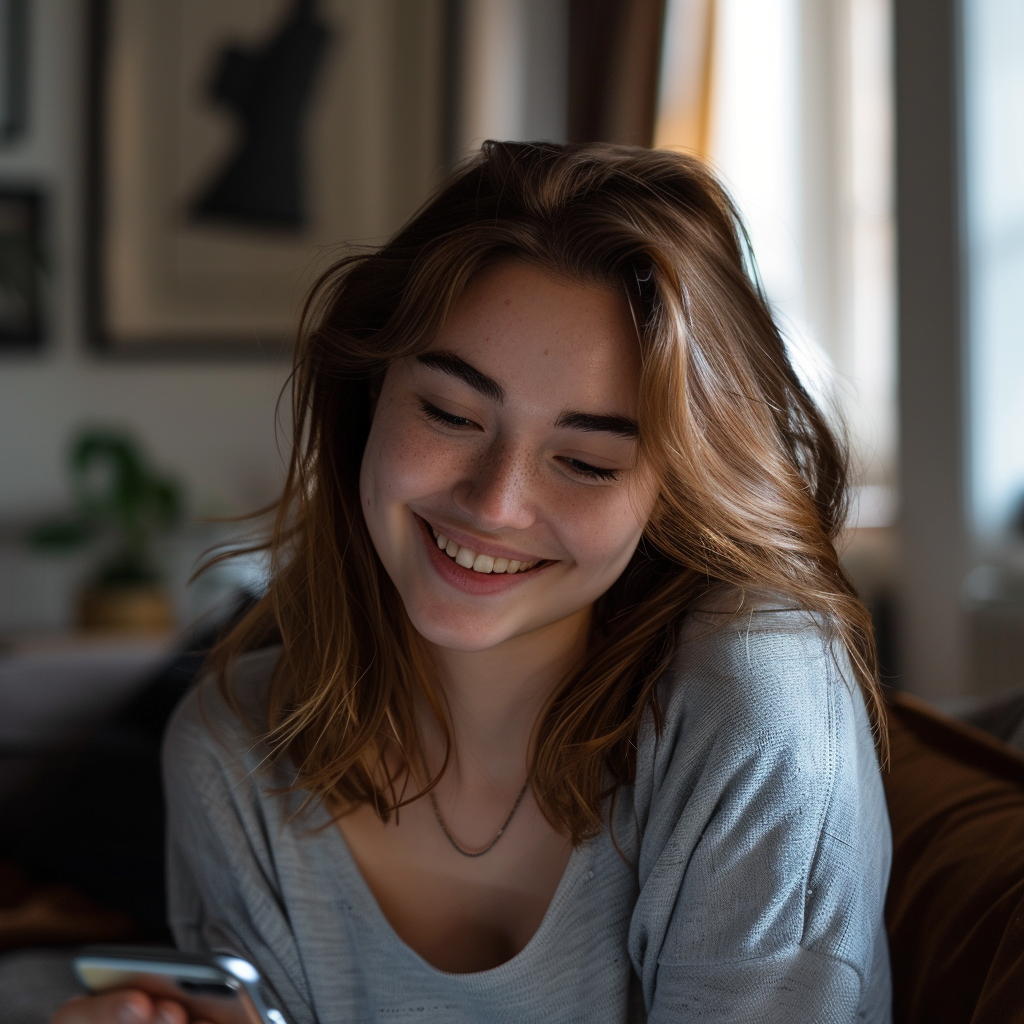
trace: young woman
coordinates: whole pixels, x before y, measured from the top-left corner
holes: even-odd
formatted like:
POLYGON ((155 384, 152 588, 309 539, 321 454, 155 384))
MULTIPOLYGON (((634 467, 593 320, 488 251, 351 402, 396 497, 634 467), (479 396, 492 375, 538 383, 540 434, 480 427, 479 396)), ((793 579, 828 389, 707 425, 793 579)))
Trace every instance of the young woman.
MULTIPOLYGON (((274 566, 267 595, 215 652, 216 674, 180 707, 166 743, 172 928, 183 948, 229 950, 253 960, 293 1024, 375 1021, 800 1022, 889 1021, 889 970, 882 914, 891 847, 875 745, 884 735, 869 621, 836 557, 847 483, 843 451, 792 370, 769 308, 751 273, 736 212, 706 167, 684 155, 622 148, 487 143, 388 244, 344 259, 318 283, 296 354, 294 454, 270 545, 274 566)), ((58 1024, 136 1019, 184 1020, 178 1009, 129 993, 68 1004, 58 1024)))

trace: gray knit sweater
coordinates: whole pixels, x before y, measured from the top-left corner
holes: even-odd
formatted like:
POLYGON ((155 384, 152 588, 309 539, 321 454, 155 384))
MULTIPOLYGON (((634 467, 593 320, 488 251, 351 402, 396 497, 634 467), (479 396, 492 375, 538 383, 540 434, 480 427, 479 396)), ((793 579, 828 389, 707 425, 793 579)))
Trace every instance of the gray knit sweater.
MULTIPOLYGON (((882 913, 891 853, 889 826, 873 743, 861 694, 809 615, 763 607, 734 620, 706 612, 687 615, 673 669, 660 687, 664 726, 659 737, 650 721, 638 740, 636 783, 619 794, 612 823, 623 860, 606 830, 574 852, 540 928, 520 954, 495 969, 455 975, 434 969, 399 939, 384 918, 337 831, 321 808, 292 821, 300 797, 269 793, 287 779, 282 768, 268 767, 265 747, 207 684, 183 703, 169 731, 164 758, 169 808, 170 920, 179 945, 187 950, 225 949, 252 959, 266 978, 270 997, 294 1024, 349 1024, 412 1019, 440 1024, 523 1022, 619 1024, 626 1021, 791 1024, 890 1020, 890 974, 882 913)), ((242 659, 234 683, 255 712, 278 654, 270 649, 242 659)))

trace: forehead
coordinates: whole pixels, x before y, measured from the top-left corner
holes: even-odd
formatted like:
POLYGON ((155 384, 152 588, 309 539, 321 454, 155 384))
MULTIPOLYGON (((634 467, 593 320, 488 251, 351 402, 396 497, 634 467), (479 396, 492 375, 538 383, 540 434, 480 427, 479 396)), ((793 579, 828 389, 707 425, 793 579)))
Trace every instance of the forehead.
POLYGON ((552 401, 561 396, 561 405, 584 408, 580 403, 610 407, 592 411, 632 411, 636 404, 640 370, 640 352, 636 329, 625 293, 609 285, 573 281, 529 265, 514 263, 491 267, 473 279, 429 348, 453 352, 501 384, 512 397, 519 391, 552 401))

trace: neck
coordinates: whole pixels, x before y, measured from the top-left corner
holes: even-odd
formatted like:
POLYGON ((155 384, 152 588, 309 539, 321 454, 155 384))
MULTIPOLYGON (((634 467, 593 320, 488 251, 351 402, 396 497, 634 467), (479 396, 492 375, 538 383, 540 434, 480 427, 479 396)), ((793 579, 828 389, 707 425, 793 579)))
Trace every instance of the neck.
POLYGON ((590 619, 590 608, 523 636, 515 637, 485 651, 467 652, 432 646, 443 696, 449 711, 453 742, 453 770, 458 774, 477 771, 496 779, 521 779, 528 763, 530 740, 539 715, 563 679, 584 654, 590 619))

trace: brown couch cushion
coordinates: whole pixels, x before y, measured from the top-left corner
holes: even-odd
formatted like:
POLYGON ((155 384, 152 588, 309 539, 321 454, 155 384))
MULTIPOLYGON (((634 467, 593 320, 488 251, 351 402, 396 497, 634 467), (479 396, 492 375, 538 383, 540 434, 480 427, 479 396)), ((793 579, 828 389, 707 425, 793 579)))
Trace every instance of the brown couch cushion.
POLYGON ((893 969, 895 1024, 1008 1024, 1024 1021, 1024 756, 977 729, 945 717, 920 700, 894 693, 890 699, 891 764, 884 777, 893 833, 894 859, 886 910, 893 969))
MULTIPOLYGON (((95 901, 64 884, 40 884, 30 879, 14 864, 0 860, 0 951, 26 946, 57 945, 122 941, 136 938, 138 930, 134 922, 123 914, 102 906, 95 901)), ((6 1019, 0 1010, 0 1020, 6 1019)))

